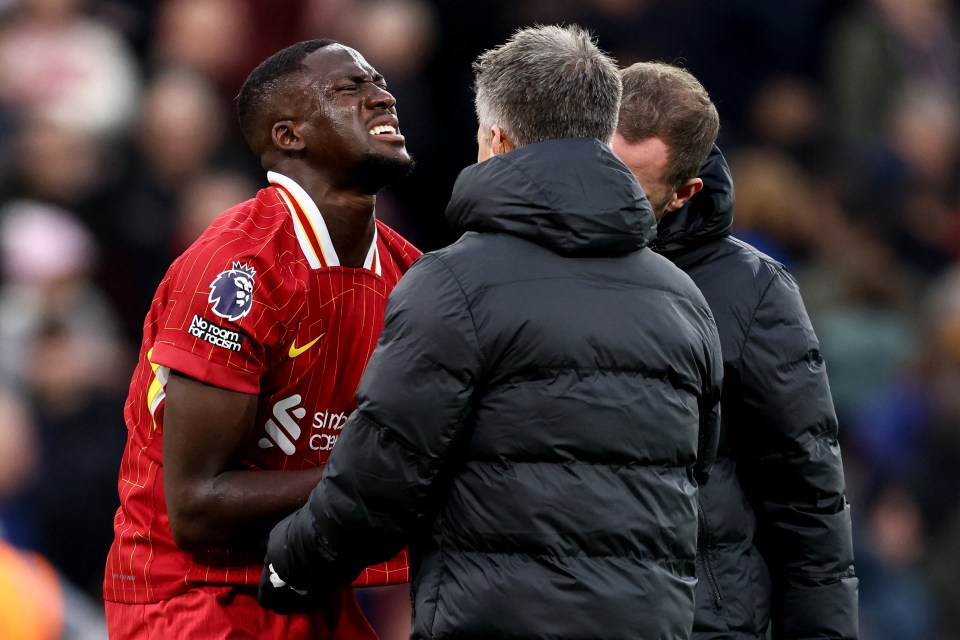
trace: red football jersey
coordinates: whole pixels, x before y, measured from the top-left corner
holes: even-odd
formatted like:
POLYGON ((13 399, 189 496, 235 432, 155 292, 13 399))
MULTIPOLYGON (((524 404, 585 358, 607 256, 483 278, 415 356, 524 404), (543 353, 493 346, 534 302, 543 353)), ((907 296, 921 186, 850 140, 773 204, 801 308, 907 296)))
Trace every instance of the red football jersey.
MULTIPOLYGON (((119 474, 120 505, 114 521, 115 537, 106 564, 104 599, 129 603, 153 602, 174 596, 199 583, 258 584, 264 559, 216 547, 200 554, 181 551, 173 541, 164 498, 162 444, 165 385, 171 369, 216 386, 259 396, 257 415, 258 430, 241 463, 247 469, 302 469, 324 464, 349 414, 356 408, 355 391, 380 334, 387 296, 420 252, 391 229, 377 221, 376 234, 363 268, 342 268, 319 210, 304 190, 287 177, 270 172, 271 186, 258 192, 257 197, 225 212, 173 263, 159 287, 144 325, 143 341, 124 411, 128 439, 119 474)), ((406 551, 390 562, 367 569, 354 583, 361 586, 402 582, 410 579, 406 551)))

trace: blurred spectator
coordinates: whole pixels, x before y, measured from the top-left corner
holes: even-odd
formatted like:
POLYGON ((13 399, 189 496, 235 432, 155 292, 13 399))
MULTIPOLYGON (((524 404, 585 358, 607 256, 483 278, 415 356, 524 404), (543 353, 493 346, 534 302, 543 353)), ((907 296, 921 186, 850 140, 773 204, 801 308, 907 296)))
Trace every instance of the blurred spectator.
POLYGON ((180 195, 176 217, 176 225, 173 244, 171 248, 172 254, 177 255, 188 247, 213 221, 218 214, 254 196, 260 185, 242 173, 226 171, 203 171, 187 182, 180 195))
POLYGON ((960 564, 957 542, 960 537, 960 496, 953 489, 960 481, 960 369, 960 267, 954 266, 929 292, 926 363, 915 394, 927 403, 913 414, 903 416, 904 421, 921 434, 923 441, 917 451, 917 462, 912 473, 930 551, 926 558, 926 576, 938 604, 939 633, 936 637, 946 639, 960 637, 960 588, 956 579, 960 564))
POLYGON ((33 546, 53 563, 63 575, 91 598, 99 600, 102 590, 103 564, 112 540, 112 519, 117 507, 116 478, 126 436, 122 423, 124 379, 121 375, 116 343, 107 336, 96 337, 74 333, 55 320, 42 324, 42 331, 29 355, 28 390, 39 430, 43 473, 37 476, 27 495, 26 504, 37 535, 33 546))
POLYGON ((960 493, 943 489, 960 485, 960 392, 960 274, 960 268, 955 267, 930 290, 926 309, 928 320, 925 327, 924 374, 922 379, 923 395, 929 406, 906 419, 923 435, 923 445, 914 474, 919 503, 927 532, 934 539, 939 538, 956 518, 960 504, 960 493))
POLYGON ((124 353, 119 343, 119 327, 109 302, 89 279, 96 252, 93 238, 68 212, 34 202, 20 201, 4 207, 0 221, 0 262, 3 268, 3 285, 0 289, 0 378, 27 398, 38 438, 39 470, 23 493, 22 508, 34 537, 28 544, 41 552, 70 580, 93 597, 99 599, 102 563, 110 543, 112 514, 116 507, 115 476, 125 436, 120 419, 125 368, 124 353))
MULTIPOLYGON (((186 69, 204 77, 231 98, 235 95, 251 67, 247 56, 237 54, 238 49, 247 49, 246 44, 256 38, 257 28, 251 23, 251 16, 246 2, 234 0, 165 0, 159 4, 151 53, 151 66, 155 69, 180 68, 186 69)), ((290 5, 295 3, 274 1, 274 5, 290 5)))
POLYGON ((0 262, 2 266, 3 284, 0 288, 0 381, 17 389, 23 389, 33 341, 37 339, 44 323, 54 319, 74 334, 104 338, 115 338, 119 329, 109 302, 89 279, 96 255, 96 248, 92 236, 67 212, 48 205, 27 201, 16 201, 0 210, 0 262))
MULTIPOLYGON (((306 29, 316 34, 337 39, 342 38, 342 33, 339 29, 339 25, 350 18, 355 6, 356 0, 304 0, 306 29)), ((270 15, 268 11, 275 4, 274 0, 247 0, 257 6, 262 16, 270 15)), ((281 31, 281 27, 275 27, 275 31, 281 31)))
POLYGON ((436 18, 430 5, 424 0, 361 0, 355 7, 345 22, 343 38, 352 46, 364 47, 365 56, 388 80, 392 92, 396 83, 415 80, 427 85, 419 74, 426 60, 432 52, 436 38, 436 18))
POLYGON ((960 30, 954 5, 943 0, 920 0, 906 3, 895 0, 866 0, 856 3, 836 27, 828 54, 828 79, 837 131, 849 142, 860 166, 850 176, 848 197, 852 214, 876 227, 907 264, 933 277, 944 271, 956 254, 960 217, 957 212, 957 186, 960 169, 960 78, 960 30))
POLYGON ((82 12, 83 0, 20 0, 11 20, 0 31, 0 101, 57 124, 102 137, 116 137, 123 134, 134 113, 138 86, 137 65, 125 41, 114 31, 104 24, 87 19, 82 12))
POLYGON ((827 55, 825 81, 833 96, 835 122, 840 132, 849 140, 861 142, 877 142, 884 134, 896 104, 912 85, 934 91, 955 100, 960 96, 960 41, 954 5, 946 0, 856 0, 832 30, 827 55))
POLYGON ((960 176, 960 102, 949 100, 941 93, 909 91, 903 94, 891 116, 887 141, 871 159, 869 182, 865 183, 863 202, 871 219, 885 233, 907 263, 932 276, 938 275, 949 265, 956 234, 947 232, 957 226, 958 217, 955 200, 957 180, 960 176))
POLYGON ((870 538, 869 543, 857 551, 857 570, 861 579, 860 598, 861 640, 931 640, 934 636, 934 606, 930 591, 922 582, 919 565, 923 552, 922 527, 917 507, 910 495, 894 485, 883 488, 869 510, 869 522, 859 522, 860 527, 870 538))
MULTIPOLYGON (((643 5, 653 5, 659 29, 636 42, 645 58, 656 58, 672 61, 681 58, 686 67, 704 84, 718 108, 725 131, 720 142, 724 149, 733 149, 729 136, 740 137, 747 135, 746 124, 750 100, 768 78, 778 75, 815 77, 819 70, 820 54, 826 33, 824 27, 843 4, 832 0, 783 0, 773 3, 766 0, 726 0, 722 2, 647 0, 643 5), (652 48, 645 40, 657 43, 652 48)), ((618 32, 620 42, 629 42, 636 37, 627 30, 618 32)), ((630 4, 621 0, 600 0, 606 4, 630 4)), ((622 17, 619 24, 625 24, 628 19, 622 17)))
MULTIPOLYGON (((133 145, 121 175, 117 180, 110 200, 102 210, 110 221, 99 235, 105 249, 102 283, 118 304, 126 338, 132 344, 136 344, 153 292, 179 248, 177 211, 182 193, 196 178, 214 167, 220 170, 254 174, 261 180, 261 172, 249 153, 236 150, 224 133, 229 111, 212 84, 201 75, 182 69, 170 69, 158 74, 147 87, 133 145)), ((253 197, 255 190, 250 190, 241 200, 253 197)))
POLYGON ((750 103, 750 119, 751 131, 760 140, 770 145, 787 149, 793 148, 814 137, 819 129, 822 116, 822 105, 816 86, 808 80, 794 76, 777 76, 764 83, 750 103))
POLYGON ((841 139, 832 132, 826 116, 826 107, 822 87, 812 79, 803 76, 782 74, 773 76, 763 82, 747 104, 747 128, 738 135, 733 134, 733 142, 774 149, 783 152, 805 172, 807 181, 833 189, 846 178, 847 155, 841 139))
POLYGON ((138 150, 154 180, 168 189, 174 190, 180 181, 189 177, 203 169, 222 144, 229 114, 213 88, 204 76, 181 69, 173 68, 160 73, 150 83, 145 94, 137 129, 138 150))
POLYGON ((872 574, 863 578, 864 629, 879 638, 956 638, 960 632, 960 591, 956 586, 956 571, 960 570, 960 554, 956 554, 960 497, 949 489, 960 482, 960 394, 956 393, 960 385, 960 271, 954 270, 929 291, 926 304, 911 307, 924 313, 924 324, 909 367, 901 366, 899 375, 887 385, 879 387, 863 405, 855 422, 853 449, 864 457, 862 483, 879 488, 875 515, 863 523, 862 536, 863 549, 858 555, 858 566, 872 574), (926 571, 918 573, 921 559, 926 571))
POLYGON ((737 203, 734 219, 734 233, 740 238, 789 267, 806 256, 817 227, 818 205, 805 176, 799 167, 784 153, 772 149, 754 148, 731 153, 729 161, 736 191, 737 203))
POLYGON ((17 161, 14 167, 13 180, 7 185, 8 197, 28 198, 62 206, 73 211, 89 212, 92 217, 86 221, 93 226, 101 223, 95 205, 91 206, 91 201, 97 198, 100 190, 104 188, 109 169, 107 165, 107 151, 97 139, 86 132, 59 124, 43 117, 30 117, 24 121, 17 138, 17 161))
MULTIPOLYGON (((918 324, 911 314, 917 303, 916 282, 898 261, 894 253, 870 227, 840 219, 835 225, 821 224, 820 229, 833 241, 817 243, 817 252, 799 273, 828 363, 835 405, 847 436, 862 437, 879 445, 880 432, 877 425, 865 420, 867 405, 878 400, 878 389, 888 389, 909 362, 914 360, 919 349, 918 324)), ((820 222, 827 220, 826 209, 822 209, 820 222)), ((904 444, 893 444, 894 451, 904 444)))
MULTIPOLYGON (((11 176, 0 187, 0 216, 24 230, 11 230, 9 256, 30 265, 40 280, 48 277, 41 272, 60 269, 66 261, 78 261, 76 268, 102 285, 101 274, 97 269, 105 265, 102 259, 109 256, 116 247, 117 206, 120 198, 115 186, 118 176, 116 150, 113 146, 107 147, 88 133, 50 122, 42 118, 28 116, 18 134, 18 151, 11 176), (52 242, 44 242, 47 233, 51 234, 52 242)), ((13 286, 15 299, 27 295, 36 296, 23 287, 13 286)), ((7 284, 19 285, 20 275, 6 272, 7 284)), ((0 325, 0 336, 8 332, 8 328, 0 325)), ((0 354, 0 362, 13 357, 0 354)))

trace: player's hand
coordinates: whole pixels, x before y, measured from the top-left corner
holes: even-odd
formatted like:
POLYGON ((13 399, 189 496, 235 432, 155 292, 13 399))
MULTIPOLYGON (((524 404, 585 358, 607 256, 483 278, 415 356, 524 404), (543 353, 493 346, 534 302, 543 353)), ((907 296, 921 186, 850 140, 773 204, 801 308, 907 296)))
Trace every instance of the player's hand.
POLYGON ((317 594, 313 595, 308 591, 295 589, 287 584, 275 571, 273 565, 267 560, 262 573, 259 587, 258 598, 260 605, 282 614, 301 613, 313 609, 317 603, 317 594))

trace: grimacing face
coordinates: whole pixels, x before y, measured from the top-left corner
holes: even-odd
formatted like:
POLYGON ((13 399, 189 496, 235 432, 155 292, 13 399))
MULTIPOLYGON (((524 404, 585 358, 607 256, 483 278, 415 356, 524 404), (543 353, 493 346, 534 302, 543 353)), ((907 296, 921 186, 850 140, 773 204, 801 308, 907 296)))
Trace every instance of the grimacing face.
POLYGON ((314 51, 304 59, 304 65, 311 71, 305 74, 302 129, 309 153, 313 153, 330 168, 338 165, 346 171, 355 171, 358 167, 389 172, 391 166, 402 177, 414 163, 405 146, 405 138, 400 132, 395 99, 387 90, 385 79, 357 51, 339 44, 334 44, 314 51))

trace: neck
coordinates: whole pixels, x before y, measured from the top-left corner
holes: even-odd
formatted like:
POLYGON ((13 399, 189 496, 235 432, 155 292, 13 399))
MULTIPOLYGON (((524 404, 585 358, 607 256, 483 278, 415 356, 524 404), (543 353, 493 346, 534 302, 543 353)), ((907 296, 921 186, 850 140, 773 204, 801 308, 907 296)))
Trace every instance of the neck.
POLYGON ((357 268, 362 267, 374 236, 375 224, 375 195, 362 193, 355 189, 346 189, 333 186, 322 176, 316 174, 302 175, 294 171, 287 173, 280 170, 303 188, 320 210, 341 265, 346 267, 357 268))
POLYGON ((318 205, 342 266, 355 268, 362 267, 374 236, 375 226, 374 208, 375 204, 375 196, 371 195, 351 193, 327 193, 325 198, 317 199, 312 192, 307 191, 318 205))

